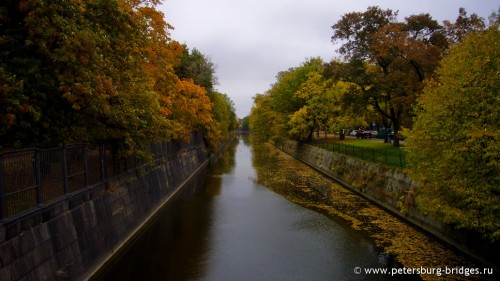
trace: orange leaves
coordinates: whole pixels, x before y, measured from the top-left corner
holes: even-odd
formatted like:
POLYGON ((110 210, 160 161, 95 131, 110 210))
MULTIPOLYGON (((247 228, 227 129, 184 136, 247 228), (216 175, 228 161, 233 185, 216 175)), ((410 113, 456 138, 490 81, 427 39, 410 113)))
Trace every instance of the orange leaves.
POLYGON ((211 103, 206 93, 205 89, 193 83, 192 79, 177 80, 175 95, 172 98, 172 102, 171 106, 168 110, 171 112, 170 119, 177 123, 182 125, 177 127, 177 132, 173 133, 180 138, 187 138, 191 132, 195 130, 208 127, 210 122, 212 121, 211 112, 211 103))
POLYGON ((169 82, 175 84, 166 90, 157 92, 160 105, 160 112, 163 117, 168 119, 171 126, 171 136, 175 139, 183 139, 187 140, 193 131, 205 128, 209 128, 212 121, 212 106, 204 88, 196 84, 190 79, 179 80, 176 76, 171 76, 169 82))

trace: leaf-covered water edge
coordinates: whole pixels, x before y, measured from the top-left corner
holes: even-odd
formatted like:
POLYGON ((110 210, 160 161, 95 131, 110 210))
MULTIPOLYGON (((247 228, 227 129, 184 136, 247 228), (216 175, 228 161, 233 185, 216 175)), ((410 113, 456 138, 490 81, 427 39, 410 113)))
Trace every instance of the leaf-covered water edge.
MULTIPOLYGON (((253 161, 257 174, 256 181, 260 184, 283 196, 290 201, 322 213, 333 219, 340 219, 348 223, 353 229, 365 232, 371 237, 384 254, 393 257, 406 268, 450 268, 461 267, 481 269, 485 267, 457 251, 449 248, 417 229, 403 222, 372 203, 366 200, 271 145, 267 143, 259 143, 253 142, 253 161)), ((476 275, 446 275, 444 273, 440 276, 424 274, 419 276, 424 280, 494 280, 494 276, 476 275)))

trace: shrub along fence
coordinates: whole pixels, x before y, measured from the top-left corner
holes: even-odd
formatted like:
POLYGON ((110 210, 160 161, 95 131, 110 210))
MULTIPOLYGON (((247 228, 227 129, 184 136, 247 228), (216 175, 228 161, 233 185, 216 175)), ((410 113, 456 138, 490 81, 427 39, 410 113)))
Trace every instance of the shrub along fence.
MULTIPOLYGON (((108 144, 93 145, 79 144, 56 148, 44 149, 32 148, 17 150, 4 151, 0 153, 0 220, 7 218, 58 199, 65 195, 99 184, 115 176, 135 169, 145 164, 144 159, 133 155, 126 157, 120 155, 116 146, 108 144)), ((190 143, 180 142, 153 143, 149 145, 153 157, 153 161, 174 155, 183 148, 189 147, 202 137, 201 133, 192 133, 190 143)))
POLYGON ((312 143, 312 145, 331 151, 355 157, 360 158, 367 161, 384 164, 389 166, 402 168, 406 167, 406 156, 402 151, 397 152, 385 150, 381 150, 359 146, 351 145, 340 143, 312 143))

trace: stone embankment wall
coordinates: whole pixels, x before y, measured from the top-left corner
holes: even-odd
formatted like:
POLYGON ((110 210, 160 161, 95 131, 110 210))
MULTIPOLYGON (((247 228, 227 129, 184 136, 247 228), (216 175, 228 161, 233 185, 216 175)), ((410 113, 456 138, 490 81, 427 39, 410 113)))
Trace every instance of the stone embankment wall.
POLYGON ((0 280, 79 280, 88 278, 142 228, 163 204, 177 192, 188 179, 208 164, 208 154, 205 146, 202 141, 181 149, 169 157, 158 159, 154 162, 77 193, 69 195, 59 201, 46 206, 42 206, 28 213, 1 223, 0 228, 0 280))
POLYGON ((500 268, 500 262, 496 256, 500 251, 500 242, 492 243, 488 240, 482 238, 480 234, 463 230, 458 230, 449 225, 441 223, 421 211, 415 203, 415 195, 419 184, 413 181, 402 170, 389 168, 384 166, 371 163, 313 146, 298 143, 294 141, 287 141, 277 146, 288 153, 338 182, 363 197, 387 210, 397 216, 413 224, 480 261, 493 267, 500 268))

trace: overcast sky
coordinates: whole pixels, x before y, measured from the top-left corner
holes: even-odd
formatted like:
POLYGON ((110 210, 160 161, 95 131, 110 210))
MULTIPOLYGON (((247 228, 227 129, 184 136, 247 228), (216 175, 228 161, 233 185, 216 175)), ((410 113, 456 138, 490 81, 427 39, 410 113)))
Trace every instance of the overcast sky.
POLYGON ((345 13, 366 11, 367 7, 374 6, 399 11, 398 20, 403 21, 405 17, 413 14, 428 13, 441 24, 443 20, 455 21, 460 7, 466 8, 468 14, 476 13, 487 21, 489 15, 500 7, 500 0, 413 0, 384 1, 354 0, 241 0, 164 0, 162 7, 167 22, 176 28, 171 33, 172 39, 187 44, 190 49, 197 48, 217 65, 216 74, 219 80, 218 91, 225 93, 235 102, 237 116, 241 118, 249 115, 253 102, 252 97, 269 89, 279 71, 300 65, 306 58, 320 56, 325 62, 339 56, 336 52, 337 47, 331 43, 332 27, 345 13))

